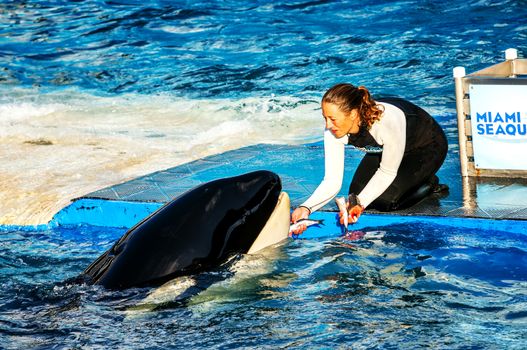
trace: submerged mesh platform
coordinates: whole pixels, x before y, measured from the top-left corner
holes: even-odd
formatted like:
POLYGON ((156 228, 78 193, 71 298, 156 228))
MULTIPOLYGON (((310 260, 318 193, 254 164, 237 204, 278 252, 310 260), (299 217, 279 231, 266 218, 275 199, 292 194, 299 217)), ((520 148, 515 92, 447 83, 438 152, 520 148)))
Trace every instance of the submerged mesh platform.
MULTIPOLYGON (((259 144, 211 156, 151 174, 120 184, 93 192, 80 198, 93 198, 124 201, 164 203, 191 189, 200 184, 216 179, 233 176, 256 170, 270 170, 281 176, 283 189, 290 195, 293 208, 302 203, 315 189, 324 176, 324 157, 323 142, 313 144, 295 146, 259 144)), ((411 208, 390 213, 401 215, 412 215, 466 217, 527 220, 527 179, 510 179, 496 178, 474 179, 462 179, 460 175, 458 155, 454 151, 449 153, 439 173, 440 183, 447 184, 450 188, 449 193, 434 194, 411 208)), ((341 191, 341 195, 347 195, 347 190, 355 169, 364 154, 352 148, 347 148, 344 182, 341 191)), ((321 210, 336 211, 336 207, 333 200, 321 210)), ((374 209, 367 212, 377 213, 374 209)))

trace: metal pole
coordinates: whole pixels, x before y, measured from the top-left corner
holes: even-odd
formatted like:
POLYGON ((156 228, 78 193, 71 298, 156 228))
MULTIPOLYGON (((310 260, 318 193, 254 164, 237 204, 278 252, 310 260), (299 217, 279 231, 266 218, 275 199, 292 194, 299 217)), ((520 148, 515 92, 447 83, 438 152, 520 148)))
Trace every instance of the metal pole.
POLYGON ((508 48, 510 49, 505 50, 505 59, 510 62, 511 71, 510 78, 515 78, 517 77, 516 70, 516 64, 517 54, 517 50, 513 48, 508 48))
POLYGON ((453 74, 455 81, 456 103, 458 125, 459 155, 460 159, 461 175, 464 177, 468 176, 468 160, 466 148, 466 140, 465 119, 464 106, 463 102, 464 98, 463 83, 463 77, 466 75, 464 67, 455 67, 453 70, 453 74))

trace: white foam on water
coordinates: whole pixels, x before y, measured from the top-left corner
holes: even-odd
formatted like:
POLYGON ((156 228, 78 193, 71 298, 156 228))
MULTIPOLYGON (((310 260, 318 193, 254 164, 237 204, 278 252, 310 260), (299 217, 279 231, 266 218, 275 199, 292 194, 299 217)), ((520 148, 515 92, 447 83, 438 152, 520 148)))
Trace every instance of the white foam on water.
POLYGON ((0 95, 0 224, 36 224, 45 223, 72 198, 155 171, 172 167, 198 158, 257 143, 273 143, 298 144, 321 139, 324 126, 317 100, 307 101, 287 96, 256 97, 243 99, 187 99, 164 95, 149 96, 136 94, 103 97, 76 90, 65 90, 48 93, 24 89, 13 89, 0 95))
POLYGON ((31 103, 21 103, 19 104, 14 103, 10 104, 0 105, 0 123, 4 124, 4 123, 16 121, 21 119, 32 118, 42 116, 53 113, 58 109, 60 109, 64 106, 60 105, 51 105, 41 106, 35 105, 31 103))
POLYGON ((187 26, 181 25, 183 26, 162 26, 158 28, 154 28, 167 33, 176 34, 181 34, 198 33, 213 30, 219 30, 221 26, 194 26, 196 27, 187 26))

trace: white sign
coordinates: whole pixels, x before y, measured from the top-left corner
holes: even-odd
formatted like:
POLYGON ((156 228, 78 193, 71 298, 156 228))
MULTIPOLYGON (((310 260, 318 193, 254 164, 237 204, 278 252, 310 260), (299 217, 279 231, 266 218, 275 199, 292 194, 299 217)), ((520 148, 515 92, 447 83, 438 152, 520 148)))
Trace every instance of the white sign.
POLYGON ((527 85, 470 85, 470 105, 475 168, 480 169, 527 170, 527 85))

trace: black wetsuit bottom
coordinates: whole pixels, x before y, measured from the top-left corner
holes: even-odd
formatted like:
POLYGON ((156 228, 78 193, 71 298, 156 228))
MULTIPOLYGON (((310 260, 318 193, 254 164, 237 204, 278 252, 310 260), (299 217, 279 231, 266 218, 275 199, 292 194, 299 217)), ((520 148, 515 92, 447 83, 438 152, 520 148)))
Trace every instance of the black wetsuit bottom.
MULTIPOLYGON (((389 211, 407 208, 415 204, 423 199, 431 193, 438 184, 438 179, 435 175, 441 166, 447 154, 448 144, 445 136, 441 133, 429 144, 404 155, 396 176, 392 184, 375 200, 367 207, 381 211, 389 211)), ((362 160, 356 170, 349 188, 349 193, 359 194, 379 168, 381 160, 382 153, 367 153, 362 160)))

